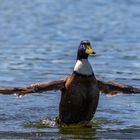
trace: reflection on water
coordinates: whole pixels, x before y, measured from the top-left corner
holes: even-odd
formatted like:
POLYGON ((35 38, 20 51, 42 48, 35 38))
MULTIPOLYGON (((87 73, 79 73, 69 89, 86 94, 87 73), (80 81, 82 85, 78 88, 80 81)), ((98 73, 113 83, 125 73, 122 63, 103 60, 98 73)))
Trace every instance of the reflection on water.
POLYGON ((97 131, 93 129, 89 129, 87 128, 82 130, 76 129, 72 129, 72 131, 67 131, 66 129, 63 133, 63 131, 58 132, 60 133, 52 132, 48 133, 48 132, 15 132, 4 132, 2 133, 0 132, 1 137, 7 139, 12 139, 10 138, 17 139, 32 139, 36 140, 41 139, 41 140, 50 139, 80 139, 78 140, 87 139, 129 139, 139 138, 139 130, 135 129, 116 130, 108 131, 97 131))
MULTIPOLYGON (((7 139, 13 138, 16 139, 22 138, 25 139, 103 139, 125 139, 129 138, 130 139, 136 138, 140 136, 138 128, 134 128, 120 129, 112 130, 114 129, 104 129, 101 127, 102 125, 111 124, 115 125, 116 122, 112 122, 103 118, 96 118, 94 121, 87 125, 80 124, 70 125, 64 125, 60 127, 53 126, 53 127, 49 125, 48 127, 49 120, 47 119, 46 118, 47 124, 44 123, 45 120, 39 121, 40 122, 29 123, 24 126, 25 128, 26 126, 27 130, 33 128, 37 128, 38 131, 22 132, 0 132, 1 136, 1 138, 3 137, 7 139)), ((52 123, 52 120, 50 120, 50 123, 52 123)))
MULTIPOLYGON (((139 39, 140 33, 140 12, 139 10, 140 4, 139 0, 132 1, 132 0, 105 1, 99 0, 63 1, 61 2, 53 0, 49 1, 41 0, 42 1, 36 0, 32 1, 26 0, 21 1, 17 0, 10 1, 8 0, 0 1, 0 60, 1 64, 0 73, 0 86, 17 86, 26 85, 37 82, 58 79, 62 79, 72 72, 75 62, 77 48, 81 39, 89 39, 92 43, 93 47, 97 54, 95 57, 90 57, 90 61, 97 78, 109 81, 116 81, 121 82, 135 86, 140 87, 140 43, 139 39)), ((140 95, 121 95, 113 97, 109 97, 101 95, 98 108, 94 118, 92 121, 92 128, 80 128, 66 127, 62 128, 42 126, 41 122, 38 120, 44 120, 44 118, 55 118, 58 114, 58 108, 61 95, 59 91, 55 93, 51 91, 46 93, 30 95, 19 99, 14 96, 0 96, 0 139, 27 139, 62 139, 69 138, 73 139, 104 138, 139 138, 140 120, 139 116, 140 112, 140 95), (27 128, 27 124, 32 126, 28 127, 27 128)))

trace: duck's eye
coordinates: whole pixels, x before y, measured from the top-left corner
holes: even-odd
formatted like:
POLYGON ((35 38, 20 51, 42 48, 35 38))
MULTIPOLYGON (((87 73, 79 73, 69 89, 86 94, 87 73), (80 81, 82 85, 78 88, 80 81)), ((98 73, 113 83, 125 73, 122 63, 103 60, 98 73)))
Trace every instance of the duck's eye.
POLYGON ((90 46, 90 43, 88 42, 85 44, 88 46, 90 46))

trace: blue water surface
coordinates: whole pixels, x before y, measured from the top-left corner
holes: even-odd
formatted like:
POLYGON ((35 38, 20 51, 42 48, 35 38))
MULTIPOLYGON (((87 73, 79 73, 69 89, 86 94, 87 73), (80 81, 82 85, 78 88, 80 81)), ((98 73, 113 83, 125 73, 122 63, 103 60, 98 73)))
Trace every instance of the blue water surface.
MULTIPOLYGON (((0 86, 21 86, 43 81, 62 79, 64 78, 72 72, 75 63, 77 48, 81 40, 86 39, 90 40, 97 55, 94 57, 90 57, 89 60, 93 67, 96 77, 105 81, 116 81, 132 85, 133 86, 140 87, 140 23, 140 0, 110 0, 106 1, 100 0, 82 0, 78 1, 72 0, 64 0, 60 1, 52 0, 35 0, 31 1, 27 0, 2 0, 0 3, 0 80, 0 86)), ((140 127, 140 95, 121 95, 113 97, 108 97, 104 95, 101 95, 99 105, 95 116, 93 120, 93 128, 79 129, 70 128, 65 129, 59 128, 49 128, 27 127, 25 126, 30 122, 38 122, 46 118, 55 118, 58 114, 58 109, 61 93, 52 91, 40 94, 36 94, 24 97, 19 99, 15 96, 6 96, 0 95, 0 139, 64 139, 115 138, 136 138, 140 137, 139 133, 140 127)))

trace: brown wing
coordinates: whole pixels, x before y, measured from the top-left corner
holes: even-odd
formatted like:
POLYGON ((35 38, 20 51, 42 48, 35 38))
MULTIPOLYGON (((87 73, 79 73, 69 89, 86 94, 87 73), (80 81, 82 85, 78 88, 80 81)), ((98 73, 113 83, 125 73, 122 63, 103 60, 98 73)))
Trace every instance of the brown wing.
POLYGON ((128 94, 140 94, 140 88, 138 88, 128 85, 116 82, 106 82, 98 80, 97 79, 99 89, 100 91, 100 93, 102 93, 110 95, 115 95, 119 93, 128 94))
POLYGON ((60 89, 64 88, 64 86, 65 80, 55 80, 57 81, 52 81, 44 82, 36 83, 29 86, 21 87, 0 87, 0 94, 8 95, 11 94, 15 94, 15 93, 19 96, 23 96, 27 94, 42 92, 46 91, 55 90, 62 90, 60 89))

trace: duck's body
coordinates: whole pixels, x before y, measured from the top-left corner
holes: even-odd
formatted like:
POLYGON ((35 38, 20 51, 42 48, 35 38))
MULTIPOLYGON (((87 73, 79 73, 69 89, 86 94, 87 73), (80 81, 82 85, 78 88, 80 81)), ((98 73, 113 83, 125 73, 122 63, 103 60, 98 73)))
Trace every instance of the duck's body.
POLYGON ((60 113, 59 118, 62 123, 70 124, 71 123, 85 122, 89 122, 92 118, 93 117, 97 107, 98 103, 99 96, 99 92, 96 79, 95 79, 94 75, 88 76, 79 75, 78 73, 74 72, 73 73, 73 74, 67 78, 65 85, 65 87, 62 91, 62 94, 59 109, 60 109, 59 112, 60 113))

